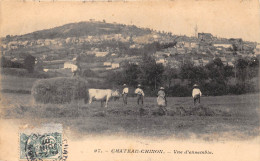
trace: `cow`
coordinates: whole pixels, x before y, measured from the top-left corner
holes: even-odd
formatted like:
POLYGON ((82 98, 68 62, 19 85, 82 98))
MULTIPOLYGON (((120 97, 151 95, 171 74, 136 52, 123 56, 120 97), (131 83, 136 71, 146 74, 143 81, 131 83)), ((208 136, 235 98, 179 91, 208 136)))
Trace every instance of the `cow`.
POLYGON ((102 107, 104 102, 105 102, 105 106, 107 109, 108 101, 112 98, 116 99, 115 100, 120 97, 120 94, 118 90, 104 89, 88 89, 89 101, 88 103, 90 104, 93 103, 91 102, 95 100, 97 101, 101 101, 101 107, 102 107))

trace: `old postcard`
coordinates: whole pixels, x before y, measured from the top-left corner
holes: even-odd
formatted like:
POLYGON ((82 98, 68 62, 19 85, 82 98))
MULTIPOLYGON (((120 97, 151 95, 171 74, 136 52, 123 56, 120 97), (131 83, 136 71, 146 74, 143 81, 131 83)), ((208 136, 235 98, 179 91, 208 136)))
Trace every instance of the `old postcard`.
POLYGON ((0 51, 1 55, 0 108, 0 161, 29 161, 33 160, 52 161, 162 161, 180 161, 260 161, 259 96, 260 25, 260 8, 258 0, 225 0, 121 1, 83 1, 36 0, 4 1, 0 1, 0 51))

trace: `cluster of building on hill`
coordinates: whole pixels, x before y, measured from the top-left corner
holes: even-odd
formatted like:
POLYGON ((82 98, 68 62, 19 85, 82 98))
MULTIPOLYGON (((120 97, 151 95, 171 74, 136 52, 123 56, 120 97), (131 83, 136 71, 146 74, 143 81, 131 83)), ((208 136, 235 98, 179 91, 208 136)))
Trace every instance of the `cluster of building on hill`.
POLYGON ((110 35, 91 36, 73 37, 65 38, 47 39, 27 40, 19 40, 18 38, 11 41, 2 41, 1 46, 2 51, 8 50, 12 50, 24 48, 38 47, 45 46, 52 46, 61 47, 69 45, 77 44, 77 45, 85 43, 97 43, 104 40, 114 40, 124 42, 129 41, 130 37, 131 36, 124 36, 121 34, 108 34, 110 35))
POLYGON ((97 69, 106 70, 111 70, 120 68, 122 63, 126 61, 132 63, 138 64, 141 60, 141 56, 128 55, 118 56, 118 52, 122 52, 119 48, 113 49, 106 47, 102 50, 98 47, 94 46, 87 50, 76 50, 74 46, 71 51, 76 51, 66 55, 66 58, 57 54, 56 49, 61 48, 70 49, 68 46, 78 45, 86 43, 91 44, 97 44, 105 40, 114 40, 122 42, 130 42, 129 48, 134 49, 141 49, 145 44, 154 43, 152 42, 169 43, 175 41, 178 43, 173 47, 169 47, 154 53, 153 55, 156 59, 156 63, 160 63, 164 65, 170 65, 171 67, 178 68, 183 63, 187 61, 193 62, 195 66, 203 66, 205 65, 215 58, 220 58, 223 63, 234 67, 234 63, 238 58, 249 57, 255 57, 260 54, 260 44, 252 42, 247 42, 240 39, 232 39, 218 38, 209 33, 198 33, 197 37, 177 36, 173 36, 170 34, 161 34, 152 30, 151 34, 140 36, 133 36, 118 34, 92 36, 72 37, 61 39, 50 39, 26 40, 16 40, 8 41, 6 40, 1 43, 2 56, 10 57, 10 60, 16 61, 18 58, 9 54, 13 52, 5 52, 7 51, 18 50, 22 48, 28 48, 33 47, 28 51, 33 51, 38 47, 51 47, 50 50, 36 55, 37 59, 41 59, 44 63, 44 71, 48 71, 62 69, 73 71, 77 70, 76 59, 75 57, 80 54, 93 55, 97 58, 105 58, 99 64, 97 69), (47 59, 50 55, 57 56, 56 60, 51 61, 47 59))
POLYGON ((187 61, 193 62, 195 66, 204 66, 212 60, 216 58, 220 58, 223 64, 227 65, 234 66, 235 61, 240 58, 250 57, 257 57, 260 53, 260 44, 251 42, 245 42, 241 39, 220 39, 215 37, 209 33, 198 33, 198 38, 189 39, 185 39, 179 40, 175 47, 166 49, 162 51, 159 51, 154 54, 157 63, 160 63, 164 65, 169 65, 177 68, 181 64, 187 61))
MULTIPOLYGON (((113 41, 131 44, 129 48, 142 48, 146 44, 151 43, 157 41, 163 43, 167 42, 171 42, 174 36, 170 34, 165 34, 159 33, 155 31, 151 31, 149 34, 141 35, 136 35, 129 33, 113 33, 109 34, 87 35, 83 35, 79 37, 70 37, 47 39, 42 38, 38 39, 34 39, 34 37, 29 38, 25 36, 14 36, 12 37, 8 36, 5 38, 1 39, 0 49, 3 55, 12 53, 16 51, 23 50, 29 51, 37 48, 44 47, 56 50, 61 49, 68 49, 72 46, 78 46, 86 44, 90 45, 101 44, 105 41, 113 41)), ((112 30, 109 28, 102 28, 102 30, 112 30)), ((104 52, 104 49, 100 50, 100 52, 104 52)), ((107 52, 112 49, 106 49, 107 52)))

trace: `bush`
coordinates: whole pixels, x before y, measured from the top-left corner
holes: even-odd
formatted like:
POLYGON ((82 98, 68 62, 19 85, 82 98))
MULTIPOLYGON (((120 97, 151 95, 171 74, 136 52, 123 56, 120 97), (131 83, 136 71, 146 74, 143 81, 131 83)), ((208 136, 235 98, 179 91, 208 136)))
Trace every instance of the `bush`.
POLYGON ((36 71, 33 73, 29 73, 26 69, 16 68, 2 68, 1 70, 1 74, 6 75, 10 75, 20 77, 36 78, 48 78, 53 76, 46 74, 48 73, 36 71))
MULTIPOLYGON (((154 90, 153 87, 145 86, 144 87, 140 87, 142 88, 144 92, 146 97, 157 97, 158 90, 154 90)), ((137 88, 134 88, 134 92, 135 90, 137 88)), ((133 95, 136 96, 136 94, 133 95)))
POLYGON ((14 62, 4 57, 1 57, 1 67, 4 68, 23 68, 23 64, 22 64, 19 62, 14 62))
POLYGON ((61 77, 59 78, 55 78, 39 80, 35 82, 32 88, 32 94, 36 102, 47 104, 46 103, 62 104, 65 103, 70 103, 71 101, 75 99, 75 100, 84 99, 86 103, 88 99, 88 94, 87 90, 88 88, 88 84, 85 80, 74 78, 65 78, 61 77))
POLYGON ((83 72, 81 74, 82 77, 97 77, 97 73, 89 69, 87 69, 83 70, 83 72))
POLYGON ((35 57, 31 55, 27 55, 24 60, 24 67, 27 71, 28 70, 29 73, 33 73, 35 64, 35 57))
POLYGON ((171 97, 184 97, 191 96, 192 89, 186 86, 176 85, 167 89, 166 90, 166 94, 171 97))
POLYGON ((201 90, 202 90, 203 95, 210 95, 215 96, 224 95, 228 93, 228 90, 226 85, 221 83, 213 82, 209 82, 211 83, 207 83, 203 85, 201 90))
POLYGON ((254 88, 253 85, 248 83, 249 84, 243 84, 229 85, 229 94, 243 94, 251 92, 255 92, 258 90, 254 88))

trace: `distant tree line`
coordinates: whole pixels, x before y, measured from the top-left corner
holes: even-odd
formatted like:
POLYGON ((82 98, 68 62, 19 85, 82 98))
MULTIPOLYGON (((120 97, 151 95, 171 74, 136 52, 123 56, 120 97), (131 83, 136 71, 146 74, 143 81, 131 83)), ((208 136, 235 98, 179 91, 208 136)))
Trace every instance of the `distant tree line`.
POLYGON ((166 87, 166 90, 169 96, 191 96, 192 85, 195 83, 199 84, 202 90, 204 95, 214 95, 237 94, 241 94, 249 92, 254 92, 258 90, 257 88, 253 86, 251 82, 252 78, 258 78, 259 66, 259 61, 257 58, 253 58, 249 59, 243 58, 238 59, 235 63, 235 66, 226 65, 222 63, 221 59, 217 58, 210 62, 204 66, 196 66, 191 62, 187 62, 183 64, 178 68, 173 68, 168 65, 164 66, 161 64, 157 64, 154 58, 150 55, 144 54, 141 61, 139 65, 129 63, 125 63, 123 67, 122 71, 111 72, 107 77, 107 81, 116 85, 121 85, 125 83, 132 87, 136 87, 140 82, 148 95, 155 96, 159 87, 162 86, 166 87), (187 85, 174 84, 173 79, 189 80, 188 81, 187 85), (232 83, 229 82, 232 80, 236 81, 232 83))
POLYGON ((1 67, 4 68, 23 68, 23 64, 19 62, 15 62, 8 59, 6 57, 2 56, 1 59, 1 67))
POLYGON ((33 56, 29 54, 27 55, 26 55, 23 61, 24 62, 12 61, 9 59, 3 56, 1 58, 1 67, 4 68, 22 68, 26 69, 29 73, 33 73, 34 71, 36 58, 33 56))

